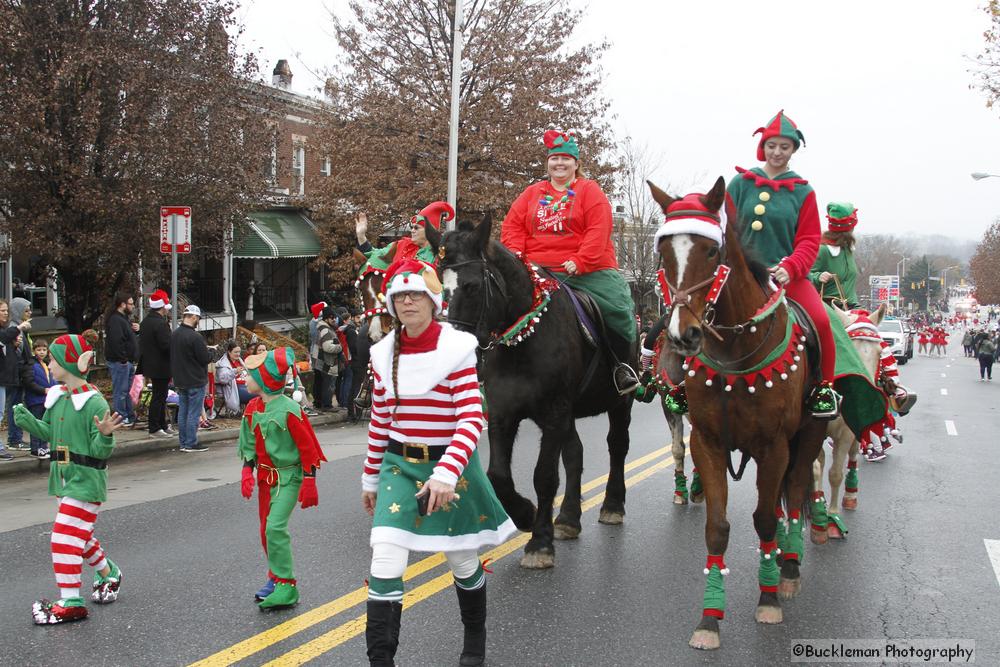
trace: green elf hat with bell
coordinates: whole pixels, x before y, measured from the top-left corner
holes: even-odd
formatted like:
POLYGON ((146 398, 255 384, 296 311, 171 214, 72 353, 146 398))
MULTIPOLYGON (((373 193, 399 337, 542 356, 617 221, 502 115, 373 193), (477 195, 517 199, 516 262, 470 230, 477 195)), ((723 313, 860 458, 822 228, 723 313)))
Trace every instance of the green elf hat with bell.
POLYGON ((791 140, 794 144, 796 149, 805 144, 804 136, 793 121, 785 115, 782 109, 771 119, 765 127, 758 128, 753 134, 761 134, 762 136, 757 148, 757 159, 762 162, 766 160, 763 149, 765 142, 769 139, 776 137, 783 137, 791 140))
POLYGON ((449 203, 444 201, 437 201, 428 205, 411 218, 411 223, 417 225, 426 226, 428 223, 436 229, 440 230, 442 223, 454 219, 455 215, 455 211, 449 203))
POLYGON ((57 338, 49 347, 49 353, 59 366, 79 378, 86 379, 95 353, 92 347, 81 335, 73 334, 65 334, 57 338))
POLYGON ((263 354, 253 355, 246 358, 245 365, 249 374, 265 394, 274 395, 281 393, 285 388, 287 374, 291 371, 293 375, 295 389, 293 395, 293 400, 300 401, 297 395, 301 395, 299 376, 295 363, 294 351, 288 346, 274 349, 263 354))
POLYGON ((828 230, 831 232, 845 232, 852 231, 858 223, 857 210, 850 202, 830 202, 827 207, 828 230))
POLYGON ((561 155, 567 155, 579 161, 579 151, 574 131, 564 132, 552 129, 545 132, 543 136, 543 142, 548 151, 546 156, 561 155))

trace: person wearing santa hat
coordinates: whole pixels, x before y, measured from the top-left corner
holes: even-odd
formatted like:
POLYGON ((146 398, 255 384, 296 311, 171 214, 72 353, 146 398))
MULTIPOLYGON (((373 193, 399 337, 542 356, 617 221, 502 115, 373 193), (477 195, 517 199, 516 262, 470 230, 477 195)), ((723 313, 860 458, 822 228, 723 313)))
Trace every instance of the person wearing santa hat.
POLYGON ((816 419, 834 420, 839 414, 840 397, 834 389, 836 349, 828 314, 816 289, 809 280, 809 275, 818 253, 820 238, 820 225, 816 195, 809 183, 789 168, 789 160, 804 142, 804 135, 782 110, 766 124, 753 133, 762 135, 757 147, 757 159, 765 165, 747 170, 737 166, 738 175, 728 184, 727 193, 734 207, 743 246, 768 267, 774 280, 784 288, 788 297, 800 304, 809 316, 816 328, 821 350, 821 380, 814 388, 807 402, 809 410, 816 419))
POLYGON ((374 249, 367 239, 367 215, 361 211, 356 218, 356 233, 359 249, 368 259, 368 264, 384 270, 389 265, 402 260, 414 258, 432 265, 436 263, 436 257, 426 237, 426 225, 429 224, 440 231, 441 225, 455 218, 455 211, 447 201, 434 201, 411 217, 409 226, 410 236, 402 238, 382 249, 374 249))
POLYGON ((152 437, 167 438, 175 436, 177 432, 171 428, 167 420, 166 403, 171 372, 170 348, 171 330, 167 317, 172 307, 169 297, 164 290, 156 289, 149 297, 149 312, 140 324, 139 335, 140 358, 137 372, 153 385, 148 411, 148 432, 152 437))
POLYGON ((326 394, 327 376, 322 370, 322 361, 319 354, 318 337, 318 327, 323 310, 328 304, 324 301, 320 301, 309 306, 312 317, 309 323, 309 353, 313 376, 313 394, 312 398, 314 407, 320 409, 328 407, 328 399, 326 394))
MULTIPOLYGON (((367 653, 371 666, 392 666, 398 643, 403 597, 403 576, 410 551, 444 552, 452 571, 465 635, 460 665, 483 665, 486 649, 486 581, 477 549, 502 543, 517 530, 500 503, 480 463, 476 449, 485 423, 476 370, 477 338, 434 319, 442 311, 442 288, 433 266, 410 258, 390 266, 381 288, 396 327, 370 350, 373 375, 372 402, 367 454, 361 479, 363 508, 374 517, 370 540, 372 550, 366 624, 367 653)), ((423 661, 441 665, 441 658, 423 661)))
POLYGON ((616 362, 614 379, 620 394, 634 392, 640 383, 631 364, 636 358, 637 329, 634 305, 629 287, 620 273, 612 237, 613 223, 611 204, 598 183, 583 176, 575 134, 549 129, 542 138, 547 152, 546 164, 548 179, 529 185, 512 204, 501 226, 501 243, 509 249, 522 255, 529 261, 555 272, 561 282, 590 295, 600 308, 606 328, 609 351, 616 362))
POLYGON ((853 231, 858 222, 857 209, 849 202, 832 202, 827 205, 828 230, 823 233, 816 260, 810 272, 810 279, 819 292, 823 301, 834 301, 841 309, 855 309, 859 306, 856 292, 857 266, 853 255, 856 242, 853 231))
POLYGON ((107 498, 107 463, 115 444, 114 432, 122 426, 122 416, 111 412, 100 391, 86 381, 95 352, 83 336, 66 334, 57 338, 50 347, 52 377, 59 383, 48 390, 44 405, 46 410, 41 420, 36 418, 25 405, 18 404, 14 409, 14 419, 20 427, 52 445, 47 492, 58 499, 58 509, 51 536, 52 561, 61 597, 55 601, 40 599, 33 604, 32 613, 35 624, 44 625, 83 620, 89 613, 80 592, 83 560, 96 570, 91 599, 100 604, 113 603, 119 595, 122 573, 119 567, 107 557, 100 543, 94 535, 94 526, 100 506, 107 498))

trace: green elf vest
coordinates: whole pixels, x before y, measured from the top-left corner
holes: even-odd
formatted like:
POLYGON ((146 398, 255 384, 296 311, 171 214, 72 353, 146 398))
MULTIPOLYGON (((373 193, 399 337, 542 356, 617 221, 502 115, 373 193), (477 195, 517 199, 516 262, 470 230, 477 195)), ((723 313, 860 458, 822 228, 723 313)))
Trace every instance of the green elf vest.
POLYGON ((810 273, 810 279, 824 300, 837 299, 841 298, 835 283, 832 279, 825 284, 820 282, 819 277, 821 273, 828 272, 838 276, 843 293, 849 308, 855 308, 859 305, 856 292, 857 268, 853 255, 850 250, 823 243, 819 248, 817 259, 810 273))
POLYGON ((814 189, 793 171, 788 171, 771 180, 761 168, 746 170, 737 167, 739 174, 729 182, 727 191, 736 209, 741 243, 752 252, 753 257, 769 267, 774 266, 793 253, 800 211, 806 198, 814 189))

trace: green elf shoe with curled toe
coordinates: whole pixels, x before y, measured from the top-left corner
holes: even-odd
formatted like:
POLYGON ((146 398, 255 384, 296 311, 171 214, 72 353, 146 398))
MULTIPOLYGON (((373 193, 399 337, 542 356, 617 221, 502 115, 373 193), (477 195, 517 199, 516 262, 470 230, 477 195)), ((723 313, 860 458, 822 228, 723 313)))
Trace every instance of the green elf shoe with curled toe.
POLYGON ((276 582, 274 591, 260 602, 258 606, 261 610, 269 610, 290 607, 298 603, 299 599, 299 592, 295 583, 281 582, 276 582))

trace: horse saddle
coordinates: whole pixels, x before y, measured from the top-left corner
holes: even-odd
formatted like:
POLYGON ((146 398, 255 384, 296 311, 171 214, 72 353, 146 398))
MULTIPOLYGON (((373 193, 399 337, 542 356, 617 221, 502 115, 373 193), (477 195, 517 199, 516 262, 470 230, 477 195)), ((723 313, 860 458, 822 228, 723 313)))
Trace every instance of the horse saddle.
POLYGON ((804 308, 786 295, 786 301, 790 310, 794 315, 806 339, 804 345, 809 363, 810 379, 814 382, 821 380, 821 349, 816 326, 804 308))
MULTIPOLYGON (((595 300, 588 294, 582 291, 575 290, 564 282, 560 281, 561 289, 566 291, 573 305, 577 318, 577 322, 583 338, 591 348, 598 348, 604 338, 605 324, 602 313, 595 300)), ((551 271, 544 269, 545 276, 555 280, 559 280, 551 271)))

